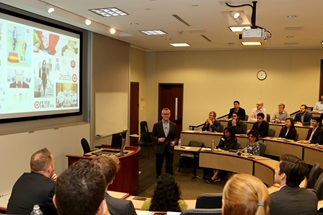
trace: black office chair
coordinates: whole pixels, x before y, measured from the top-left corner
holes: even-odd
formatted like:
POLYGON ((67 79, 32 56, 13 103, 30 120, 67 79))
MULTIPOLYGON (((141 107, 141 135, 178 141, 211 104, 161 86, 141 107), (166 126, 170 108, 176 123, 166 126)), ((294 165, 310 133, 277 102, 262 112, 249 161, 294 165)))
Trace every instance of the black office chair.
POLYGON ((84 154, 89 153, 87 152, 91 152, 91 151, 88 141, 84 138, 81 139, 81 143, 83 150, 84 154))
POLYGON ((221 215, 222 213, 222 208, 217 208, 219 209, 189 209, 182 212, 181 213, 180 215, 221 215))
POLYGON ((315 163, 311 169, 311 170, 308 177, 308 186, 306 187, 310 188, 314 188, 314 187, 319 175, 320 165, 319 163, 315 163))
POLYGON ((195 208, 197 208, 202 209, 200 208, 207 209, 211 209, 222 208, 222 193, 206 193, 198 196, 197 199, 195 208))
POLYGON ((274 137, 275 135, 276 130, 269 128, 268 131, 268 136, 270 137, 274 137))
POLYGON ((150 158, 150 150, 154 151, 153 145, 152 132, 149 132, 147 121, 141 121, 140 124, 140 139, 138 143, 136 144, 142 147, 144 147, 148 148, 148 158, 150 158))
POLYGON ((299 133, 296 133, 296 135, 294 141, 298 141, 299 133))
POLYGON ((270 114, 266 114, 266 121, 269 122, 270 122, 270 114))
POLYGON ((323 173, 321 173, 314 186, 314 189, 318 198, 318 200, 322 200, 323 198, 323 173))
MULTIPOLYGON (((185 153, 180 154, 179 161, 179 167, 178 171, 179 173, 182 166, 183 162, 183 160, 193 161, 194 163, 194 153, 185 152, 185 153)), ((191 140, 188 145, 188 146, 197 147, 204 147, 204 143, 199 141, 193 140, 191 140)), ((196 155, 197 157, 198 160, 198 155, 196 155)), ((196 161, 197 163, 199 162, 197 161, 196 161)), ((195 162, 194 165, 196 165, 195 162)))
POLYGON ((263 142, 259 142, 260 148, 260 156, 264 156, 265 155, 266 147, 267 147, 265 143, 263 142))
POLYGON ((243 128, 242 133, 245 134, 247 133, 247 124, 245 123, 243 123, 243 128))
POLYGON ((246 114, 245 116, 245 120, 243 121, 248 121, 249 116, 246 114))

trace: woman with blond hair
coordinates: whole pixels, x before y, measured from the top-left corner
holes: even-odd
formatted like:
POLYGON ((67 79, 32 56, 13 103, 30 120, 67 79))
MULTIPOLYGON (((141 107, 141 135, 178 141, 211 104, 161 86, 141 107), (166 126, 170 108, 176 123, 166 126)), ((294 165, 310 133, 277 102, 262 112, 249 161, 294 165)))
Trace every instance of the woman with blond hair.
POLYGON ((259 179, 251 175, 247 174, 236 174, 231 178, 229 179, 224 188, 223 192, 223 196, 222 215, 265 215, 269 214, 269 194, 267 189, 263 182, 259 179))

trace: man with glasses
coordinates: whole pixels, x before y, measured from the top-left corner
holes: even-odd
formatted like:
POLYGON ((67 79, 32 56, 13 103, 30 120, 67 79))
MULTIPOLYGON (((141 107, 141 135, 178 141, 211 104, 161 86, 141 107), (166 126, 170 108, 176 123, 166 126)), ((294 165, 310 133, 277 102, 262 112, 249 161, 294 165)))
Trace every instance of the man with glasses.
POLYGON ((163 108, 161 113, 162 119, 162 120, 154 124, 152 133, 152 137, 154 141, 156 144, 156 171, 157 177, 162 174, 161 173, 162 167, 164 159, 165 157, 166 159, 166 173, 173 174, 174 174, 173 169, 173 167, 174 147, 177 141, 176 126, 176 124, 170 121, 171 112, 169 108, 163 108))

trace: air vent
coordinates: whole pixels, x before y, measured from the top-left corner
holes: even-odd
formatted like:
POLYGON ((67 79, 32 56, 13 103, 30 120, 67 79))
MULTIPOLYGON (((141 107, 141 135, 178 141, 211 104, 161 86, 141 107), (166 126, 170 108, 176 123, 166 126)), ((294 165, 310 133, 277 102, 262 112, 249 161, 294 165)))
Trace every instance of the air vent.
POLYGON ((292 31, 290 30, 295 31, 303 30, 303 27, 285 27, 285 30, 292 31))
POLYGON ((284 43, 284 45, 299 45, 299 43, 297 42, 294 42, 290 43, 284 43))

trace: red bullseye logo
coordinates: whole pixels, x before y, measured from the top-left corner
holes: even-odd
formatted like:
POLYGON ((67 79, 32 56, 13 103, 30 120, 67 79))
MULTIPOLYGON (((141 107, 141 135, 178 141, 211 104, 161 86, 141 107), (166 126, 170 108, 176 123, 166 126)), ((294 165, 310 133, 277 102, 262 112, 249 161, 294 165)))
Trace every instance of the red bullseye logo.
POLYGON ((40 106, 39 101, 37 101, 34 103, 34 106, 37 110, 40 106))
POLYGON ((77 76, 78 75, 74 74, 72 76, 72 81, 75 82, 77 81, 77 76))

